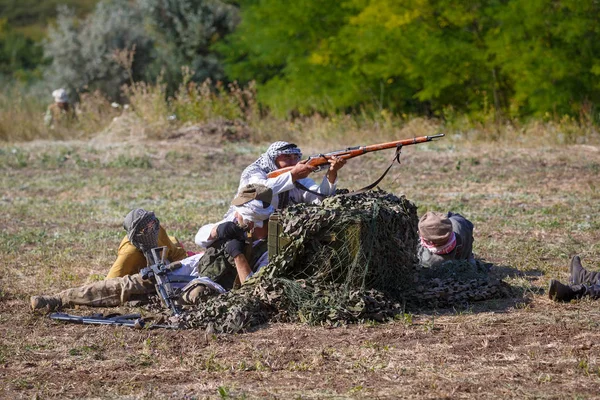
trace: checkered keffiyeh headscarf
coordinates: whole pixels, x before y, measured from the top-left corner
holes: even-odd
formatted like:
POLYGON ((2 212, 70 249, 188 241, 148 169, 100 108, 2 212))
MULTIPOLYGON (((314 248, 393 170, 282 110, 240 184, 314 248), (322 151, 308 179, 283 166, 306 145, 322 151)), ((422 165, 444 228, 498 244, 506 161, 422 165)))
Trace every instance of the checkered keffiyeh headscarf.
POLYGON ((125 218, 123 226, 127 233, 128 238, 133 245, 144 253, 158 246, 159 221, 153 212, 137 208, 129 212, 125 218))
POLYGON ((297 154, 301 159, 302 155, 301 151, 295 144, 283 141, 279 141, 271 144, 265 153, 264 153, 253 163, 248 166, 242 173, 239 189, 248 184, 251 177, 257 175, 265 175, 278 169, 275 160, 278 156, 285 154, 297 154))

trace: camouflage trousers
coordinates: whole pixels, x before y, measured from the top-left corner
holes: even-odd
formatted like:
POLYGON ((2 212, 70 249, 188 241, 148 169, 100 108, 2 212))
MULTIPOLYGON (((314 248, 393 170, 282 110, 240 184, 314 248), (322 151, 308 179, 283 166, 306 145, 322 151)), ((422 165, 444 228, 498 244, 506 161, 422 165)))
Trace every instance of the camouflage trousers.
MULTIPOLYGON (((150 281, 142 279, 141 274, 135 274, 122 277, 108 279, 79 287, 65 290, 55 296, 60 298, 63 307, 72 307, 76 305, 82 305, 94 307, 113 307, 122 305, 128 301, 145 299, 149 295, 156 294, 155 285, 150 281)), ((184 287, 181 292, 180 305, 190 305, 197 304, 208 296, 216 294, 215 291, 194 280, 184 287)))
POLYGON ((146 295, 155 293, 154 284, 147 280, 142 279, 141 275, 136 274, 122 277, 108 279, 79 287, 65 290, 55 295, 60 298, 64 307, 71 307, 75 305, 82 305, 100 307, 111 307, 121 305, 138 295, 146 295))

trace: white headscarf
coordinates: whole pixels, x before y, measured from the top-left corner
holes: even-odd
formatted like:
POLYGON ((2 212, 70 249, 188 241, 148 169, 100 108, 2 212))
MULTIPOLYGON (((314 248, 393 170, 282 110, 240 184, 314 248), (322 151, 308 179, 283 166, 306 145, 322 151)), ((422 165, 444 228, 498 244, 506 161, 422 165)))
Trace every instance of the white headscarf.
POLYGON ((236 212, 240 214, 245 221, 250 221, 254 222, 255 227, 260 228, 263 226, 263 221, 269 218, 270 215, 274 212, 274 208, 270 205, 264 209, 263 202, 258 200, 253 200, 240 206, 235 206, 233 207, 236 212))
POLYGON ((291 143, 283 141, 278 141, 271 144, 265 153, 264 153, 254 162, 244 169, 241 178, 239 188, 241 188, 249 183, 251 177, 258 174, 263 174, 265 175, 278 169, 274 159, 283 154, 296 154, 301 158, 302 154, 300 149, 298 147, 291 143), (282 150, 280 150, 285 147, 288 147, 282 150))
POLYGON ((66 103, 68 102, 68 96, 66 90, 62 88, 53 91, 52 93, 53 99, 54 97, 55 102, 66 103))

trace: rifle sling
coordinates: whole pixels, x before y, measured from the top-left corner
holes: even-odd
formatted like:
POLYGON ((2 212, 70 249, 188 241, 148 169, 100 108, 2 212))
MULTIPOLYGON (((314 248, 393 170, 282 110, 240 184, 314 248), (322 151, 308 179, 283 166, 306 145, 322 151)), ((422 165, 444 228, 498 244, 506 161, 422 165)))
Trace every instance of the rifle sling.
MULTIPOLYGON (((400 165, 400 159, 402 144, 399 144, 396 148, 396 152, 390 164, 381 176, 375 181, 369 185, 362 188, 345 194, 341 194, 340 196, 350 196, 363 193, 376 187, 383 179, 387 174, 396 161, 400 165)), ((322 197, 326 197, 328 196, 311 190, 299 182, 297 181, 293 183, 296 187, 309 193, 322 197)))

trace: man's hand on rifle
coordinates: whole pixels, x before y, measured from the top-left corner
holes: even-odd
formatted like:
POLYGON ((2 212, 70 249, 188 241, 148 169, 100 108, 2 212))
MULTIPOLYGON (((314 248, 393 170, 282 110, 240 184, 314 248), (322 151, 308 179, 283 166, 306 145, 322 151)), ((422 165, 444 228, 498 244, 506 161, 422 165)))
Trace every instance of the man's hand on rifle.
POLYGON ((307 162, 307 160, 303 160, 294 165, 294 166, 290 172, 292 177, 292 181, 294 182, 300 179, 302 179, 308 177, 311 172, 312 172, 317 168, 305 163, 307 162))
POLYGON ((346 159, 339 157, 333 156, 328 160, 330 165, 329 170, 327 173, 327 177, 330 183, 334 184, 337 178, 337 173, 346 163, 346 159))
POLYGON ((176 261, 171 263, 166 266, 166 269, 170 271, 173 271, 180 268, 182 265, 181 261, 176 261))
POLYGON ((245 240, 246 234, 243 229, 233 222, 225 222, 220 224, 216 228, 216 238, 219 239, 228 240, 235 239, 243 241, 245 240))

